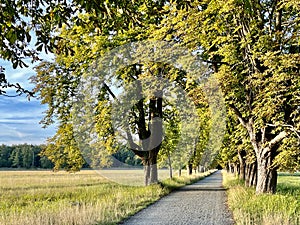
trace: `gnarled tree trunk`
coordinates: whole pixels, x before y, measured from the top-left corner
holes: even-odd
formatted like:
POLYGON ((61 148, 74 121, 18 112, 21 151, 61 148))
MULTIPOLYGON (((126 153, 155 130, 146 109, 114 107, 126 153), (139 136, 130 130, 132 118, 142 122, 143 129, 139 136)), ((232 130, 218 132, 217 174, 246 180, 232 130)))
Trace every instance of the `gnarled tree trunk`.
POLYGON ((276 155, 281 142, 288 134, 284 131, 279 132, 281 133, 275 134, 272 133, 273 130, 269 127, 263 127, 259 129, 255 127, 253 118, 245 119, 240 112, 234 105, 230 105, 238 117, 239 120, 243 126, 247 129, 250 139, 252 145, 254 149, 257 163, 257 178, 252 174, 252 179, 249 183, 249 185, 256 183, 256 194, 267 193, 275 193, 277 184, 277 169, 272 167, 273 161, 276 155))
MULTIPOLYGON (((149 185, 158 182, 157 158, 161 145, 163 137, 162 118, 162 91, 157 91, 156 95, 151 98, 148 105, 149 113, 148 126, 146 126, 146 116, 144 108, 144 103, 142 98, 135 106, 138 112, 135 116, 137 123, 138 134, 142 144, 140 146, 133 142, 133 138, 128 128, 126 131, 129 142, 130 147, 133 152, 141 158, 143 163, 144 169, 144 184, 149 185)), ((142 88, 138 86, 137 88, 142 88)))
MULTIPOLYGON (((257 177, 256 192, 257 194, 264 193, 274 193, 276 192, 277 180, 277 169, 272 167, 272 164, 274 157, 275 159, 276 151, 267 151, 266 150, 266 154, 261 154, 257 159, 257 177)), ((262 152, 265 152, 265 151, 262 150, 262 152)))

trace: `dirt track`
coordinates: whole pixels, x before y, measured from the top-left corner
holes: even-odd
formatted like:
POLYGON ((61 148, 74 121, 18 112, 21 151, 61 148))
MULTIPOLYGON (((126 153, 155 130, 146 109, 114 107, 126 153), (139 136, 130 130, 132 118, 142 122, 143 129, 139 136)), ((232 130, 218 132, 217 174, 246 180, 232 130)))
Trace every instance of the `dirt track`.
POLYGON ((226 194, 224 189, 222 186, 222 176, 221 171, 218 171, 213 174, 198 182, 184 187, 168 195, 152 205, 126 220, 121 224, 128 225, 153 225, 151 224, 160 225, 184 225, 182 224, 191 225, 229 225, 234 224, 226 204, 226 194))

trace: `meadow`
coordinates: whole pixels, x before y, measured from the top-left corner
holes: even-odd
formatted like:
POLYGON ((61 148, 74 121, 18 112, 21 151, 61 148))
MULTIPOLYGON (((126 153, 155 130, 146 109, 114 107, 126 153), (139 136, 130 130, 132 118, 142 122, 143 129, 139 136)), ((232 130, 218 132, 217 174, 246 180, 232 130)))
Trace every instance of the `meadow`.
POLYGON ((254 188, 245 188, 242 182, 237 179, 234 175, 230 174, 224 173, 224 183, 225 187, 229 188, 227 192, 228 196, 228 204, 233 213, 233 215, 237 225, 300 225, 300 174, 298 173, 293 174, 285 173, 279 173, 277 189, 277 193, 273 195, 270 194, 256 195, 254 188))
POLYGON ((168 175, 168 170, 160 170, 159 175, 162 182, 151 186, 138 186, 141 182, 143 171, 139 170, 106 170, 101 172, 92 170, 84 170, 80 172, 71 174, 66 172, 38 171, 0 171, 0 225, 41 225, 51 225, 58 224, 62 225, 99 224, 115 224, 133 214, 167 194, 174 189, 193 182, 202 178, 205 174, 200 174, 192 176, 175 177, 174 179, 167 179, 168 175))

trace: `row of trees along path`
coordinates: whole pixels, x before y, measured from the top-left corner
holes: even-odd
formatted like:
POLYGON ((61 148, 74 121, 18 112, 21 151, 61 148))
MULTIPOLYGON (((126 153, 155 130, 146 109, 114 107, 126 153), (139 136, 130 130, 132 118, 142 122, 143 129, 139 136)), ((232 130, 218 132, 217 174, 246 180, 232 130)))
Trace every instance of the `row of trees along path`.
POLYGON ((178 190, 163 198, 149 207, 139 212, 121 224, 126 225, 150 225, 154 224, 169 225, 183 224, 192 225, 229 225, 234 224, 231 214, 228 210, 226 203, 226 195, 225 190, 222 186, 222 175, 220 170, 211 175, 191 185, 188 185, 178 190))
MULTIPOLYGON (((25 59, 31 59, 33 63, 41 61, 41 52, 53 52, 56 60, 49 62, 44 61, 36 68, 37 74, 33 79, 36 85, 35 92, 39 94, 42 103, 49 105, 42 123, 46 126, 58 122, 57 134, 52 138, 44 153, 51 158, 57 169, 66 165, 72 168, 80 169, 84 163, 74 134, 72 106, 78 90, 79 79, 89 76, 87 69, 100 56, 119 46, 137 41, 150 40, 173 42, 180 46, 188 49, 209 65, 212 73, 217 79, 224 95, 228 118, 227 134, 219 159, 223 165, 239 167, 239 172, 249 185, 256 186, 256 193, 274 193, 276 189, 277 170, 281 168, 296 170, 300 168, 299 140, 300 136, 300 78, 299 74, 300 6, 299 0, 269 0, 225 1, 220 0, 208 1, 163 1, 111 1, 107 4, 102 2, 77 0, 59 1, 55 4, 46 0, 27 1, 20 0, 8 3, 3 3, 0 10, 4 10, 1 20, 0 54, 2 59, 10 61, 14 68, 26 66, 25 59)), ((199 114, 199 119, 202 124, 211 124, 210 118, 202 115, 210 115, 207 104, 199 83, 191 78, 186 72, 161 63, 149 63, 141 62, 120 70, 109 79, 103 77, 104 83, 93 112, 98 114, 86 119, 92 120, 93 128, 100 138, 99 142, 91 149, 94 158, 100 156, 99 161, 105 161, 105 156, 116 151, 115 134, 110 119, 112 104, 114 98, 112 81, 116 81, 118 85, 132 84, 144 77, 152 78, 162 76, 179 86, 188 93, 199 114), (105 145, 108 152, 102 150, 105 145)), ((145 167, 145 185, 157 182, 157 162, 165 145, 158 145, 150 151, 135 151, 144 146, 137 146, 130 140, 137 135, 142 141, 150 138, 152 133, 160 129, 162 124, 158 123, 154 127, 155 118, 163 119, 176 117, 176 110, 168 111, 163 97, 157 95, 149 99, 143 98, 133 106, 129 122, 127 138, 134 153, 140 157, 145 167), (153 128, 153 132, 149 128, 151 124, 153 128)), ((5 95, 6 88, 15 87, 18 94, 25 93, 33 95, 18 84, 10 84, 2 67, 0 65, 0 94, 5 95)), ((204 144, 194 150, 195 160, 189 164, 197 164, 205 146, 207 132, 201 133, 197 139, 204 144)))

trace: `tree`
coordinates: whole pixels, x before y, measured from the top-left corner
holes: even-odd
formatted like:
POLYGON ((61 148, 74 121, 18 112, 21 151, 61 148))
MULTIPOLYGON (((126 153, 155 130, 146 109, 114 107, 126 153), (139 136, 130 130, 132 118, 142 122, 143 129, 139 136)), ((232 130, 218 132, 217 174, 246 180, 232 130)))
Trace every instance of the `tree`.
MULTIPOLYGON (((67 47, 73 54, 66 54, 66 52, 56 52, 56 63, 44 63, 37 67, 38 75, 34 80, 37 86, 36 91, 40 91, 42 102, 50 106, 44 121, 46 125, 52 122, 55 115, 59 120, 62 131, 70 119, 73 119, 71 112, 74 101, 78 92, 77 86, 80 78, 89 76, 86 70, 97 57, 103 55, 114 47, 133 41, 145 39, 148 35, 146 31, 150 25, 159 23, 161 16, 160 11, 164 6, 164 2, 157 1, 155 2, 150 1, 148 2, 138 2, 134 6, 135 12, 132 23, 115 26, 95 20, 95 13, 85 14, 81 14, 77 17, 86 22, 79 25, 74 24, 71 28, 63 25, 59 36, 61 40, 60 44, 67 47), (135 16, 140 15, 139 19, 135 16)), ((95 106, 97 113, 96 115, 89 114, 88 120, 94 120, 96 125, 93 129, 100 138, 98 145, 106 146, 109 151, 115 151, 114 146, 114 131, 110 128, 112 124, 107 116, 111 114, 111 110, 112 102, 118 102, 117 98, 112 89, 112 81, 116 80, 118 83, 114 87, 120 87, 124 88, 133 84, 137 85, 133 89, 137 87, 137 92, 133 93, 137 96, 142 96, 139 100, 133 104, 129 103, 133 108, 129 125, 119 124, 125 129, 126 137, 129 142, 129 146, 142 160, 145 167, 145 184, 157 182, 157 155, 160 148, 160 144, 154 147, 153 142, 159 143, 162 137, 162 126, 161 121, 163 113, 163 98, 162 94, 163 90, 156 89, 153 93, 144 94, 147 89, 139 84, 144 79, 151 78, 155 79, 163 77, 170 78, 171 82, 177 83, 185 88, 188 88, 188 82, 184 79, 186 73, 172 68, 161 63, 148 63, 141 64, 135 63, 135 64, 122 69, 116 73, 112 79, 104 79, 103 87, 99 96, 98 102, 95 106), (132 140, 131 132, 139 136, 143 143, 138 147, 132 140)), ((115 15, 121 17, 123 22, 122 10, 116 9, 117 5, 112 5, 110 10, 117 10, 115 15)))
POLYGON ((158 161, 158 165, 161 167, 169 167, 169 177, 172 178, 173 176, 173 169, 178 169, 179 171, 179 177, 181 174, 181 170, 184 164, 183 161, 182 157, 183 157, 182 151, 178 150, 178 145, 180 137, 180 119, 177 111, 176 110, 172 110, 172 111, 167 109, 164 113, 164 118, 166 118, 164 123, 165 131, 165 135, 164 139, 162 143, 162 147, 159 153, 158 161))
POLYGON ((12 152, 12 148, 9 146, 3 145, 3 143, 0 147, 0 167, 11 167, 11 162, 12 164, 10 157, 10 156, 12 152))
POLYGON ((22 144, 18 144, 20 145, 15 145, 11 146, 1 145, 0 148, 0 167, 12 167, 33 168, 33 167, 37 168, 41 167, 42 168, 53 168, 53 164, 51 162, 48 158, 44 156, 40 157, 41 150, 45 148, 45 146, 43 145, 36 145, 22 144))
MULTIPOLYGON (((41 57, 40 53, 44 52, 47 54, 48 52, 72 54, 72 50, 66 45, 61 42, 61 38, 58 34, 63 25, 71 26, 76 25, 86 26, 86 21, 77 16, 83 12, 90 13, 89 22, 97 31, 108 35, 112 32, 139 26, 141 27, 151 23, 156 23, 160 21, 159 12, 165 3, 165 1, 134 1, 130 0, 122 1, 110 1, 109 4, 105 1, 78 1, 80 0, 69 1, 59 0, 54 3, 48 0, 37 0, 33 2, 25 0, 18 0, 3 2, 0 8, 0 27, 1 31, 0 44, 0 55, 2 59, 11 61, 13 68, 28 66, 27 60, 32 63, 41 61, 41 57)), ((12 87, 16 88, 17 95, 25 93, 32 97, 33 92, 24 89, 17 83, 15 84, 9 83, 0 64, 0 95, 5 95, 7 87, 12 87)))
POLYGON ((21 149, 17 147, 15 147, 11 155, 10 154, 10 159, 12 162, 12 167, 16 167, 18 168, 22 167, 22 158, 21 149))
POLYGON ((257 165, 254 150, 252 145, 251 145, 249 137, 246 131, 235 116, 233 112, 228 113, 227 124, 227 131, 224 138, 223 143, 222 150, 220 154, 219 161, 225 169, 226 167, 229 172, 234 172, 238 174, 240 179, 245 181, 245 184, 247 187, 252 186, 256 187, 257 169, 257 165))
MULTIPOLYGON (((76 93, 76 86, 84 70, 96 58, 115 47, 129 42, 147 39, 166 40, 189 48, 210 64, 221 84, 227 105, 247 132, 254 151, 258 174, 256 189, 257 193, 276 192, 276 174, 279 164, 288 164, 284 159, 298 157, 297 147, 299 135, 299 23, 299 3, 295 0, 248 0, 244 1, 234 0, 223 2, 218 0, 210 1, 175 1, 171 2, 159 1, 130 1, 111 1, 109 5, 104 2, 100 6, 97 2, 77 1, 67 2, 63 1, 53 4, 46 1, 35 1, 35 4, 20 0, 6 5, 1 24, 2 32, 0 52, 4 59, 10 60, 14 66, 24 66, 21 58, 29 56, 35 61, 39 51, 52 49, 56 54, 56 63, 44 63, 45 68, 37 79, 37 90, 41 90, 43 102, 49 104, 49 110, 44 122, 47 124, 51 123, 54 115, 58 116, 62 127, 66 127, 70 118, 69 110, 72 105, 68 99, 73 98, 76 93), (32 49, 28 49, 31 35, 31 28, 35 28, 38 44, 32 49), (29 18, 32 23, 23 23, 29 18)), ((137 64, 120 72, 119 80, 130 83, 129 74, 140 73, 140 65, 137 64)), ((188 78, 175 73, 174 81, 189 87, 188 78)), ((1 84, 8 85, 3 72, 1 72, 1 84)), ((211 159, 212 148, 204 158, 211 159)), ((105 143, 112 144, 111 139, 106 139, 105 143)), ((293 168, 297 167, 297 163, 291 163, 293 168)), ((162 68, 156 65, 155 72, 162 68)), ((107 87, 105 93, 111 93, 107 87)), ((146 65, 142 65, 143 69, 147 69, 146 65)), ((143 105, 147 104, 143 99, 143 105)))
POLYGON ((46 156, 54 165, 54 170, 57 170, 63 167, 66 171, 75 172, 81 169, 84 163, 84 160, 80 151, 78 144, 74 138, 74 133, 72 124, 64 124, 64 126, 60 127, 58 131, 55 136, 50 139, 48 144, 41 154, 42 156, 46 156))
POLYGON ((22 157, 22 167, 27 168, 34 167, 34 158, 35 160, 34 149, 32 145, 29 145, 25 144, 18 147, 20 149, 22 157))
POLYGON ((181 43, 199 52, 204 59, 211 64, 220 81, 227 105, 235 114, 242 126, 246 129, 255 153, 258 174, 256 189, 257 194, 267 192, 274 193, 276 189, 277 168, 273 163, 281 149, 280 147, 284 140, 289 139, 289 142, 293 142, 293 137, 299 136, 299 59, 299 19, 298 15, 300 8, 299 4, 291 1, 260 1, 256 0, 238 1, 228 1, 226 5, 221 1, 195 1, 188 10, 181 10, 171 7, 171 12, 162 24, 167 24, 162 26, 163 31, 171 31, 165 27, 172 28, 172 35, 178 37, 181 43), (178 19, 182 22, 177 23, 178 19))

